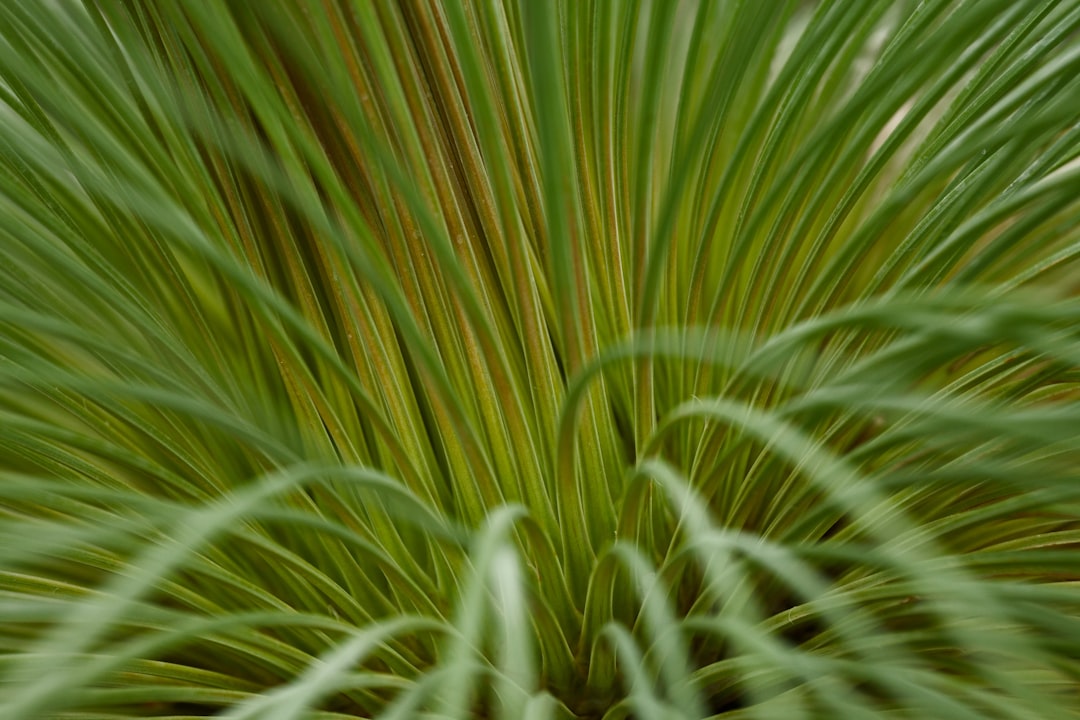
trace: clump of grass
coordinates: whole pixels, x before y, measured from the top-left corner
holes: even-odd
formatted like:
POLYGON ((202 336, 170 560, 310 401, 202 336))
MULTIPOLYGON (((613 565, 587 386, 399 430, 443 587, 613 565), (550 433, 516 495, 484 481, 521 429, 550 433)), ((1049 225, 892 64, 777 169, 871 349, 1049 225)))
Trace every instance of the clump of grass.
POLYGON ((0 715, 6 718, 623 718, 1062 718, 1080 716, 1080 475, 1080 223, 1080 3, 1001 0, 902 2, 312 1, 100 2, 0 3, 0 642, 0 715))

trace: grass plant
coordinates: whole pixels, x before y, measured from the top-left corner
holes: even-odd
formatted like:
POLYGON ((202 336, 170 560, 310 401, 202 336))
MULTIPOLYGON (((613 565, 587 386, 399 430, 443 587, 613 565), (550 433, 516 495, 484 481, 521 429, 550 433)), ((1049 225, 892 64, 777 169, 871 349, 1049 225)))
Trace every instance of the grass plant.
POLYGON ((0 4, 0 714, 9 720, 449 718, 637 720, 874 718, 1048 720, 1080 717, 1080 3, 1075 0, 258 0, 11 0, 0 4))

